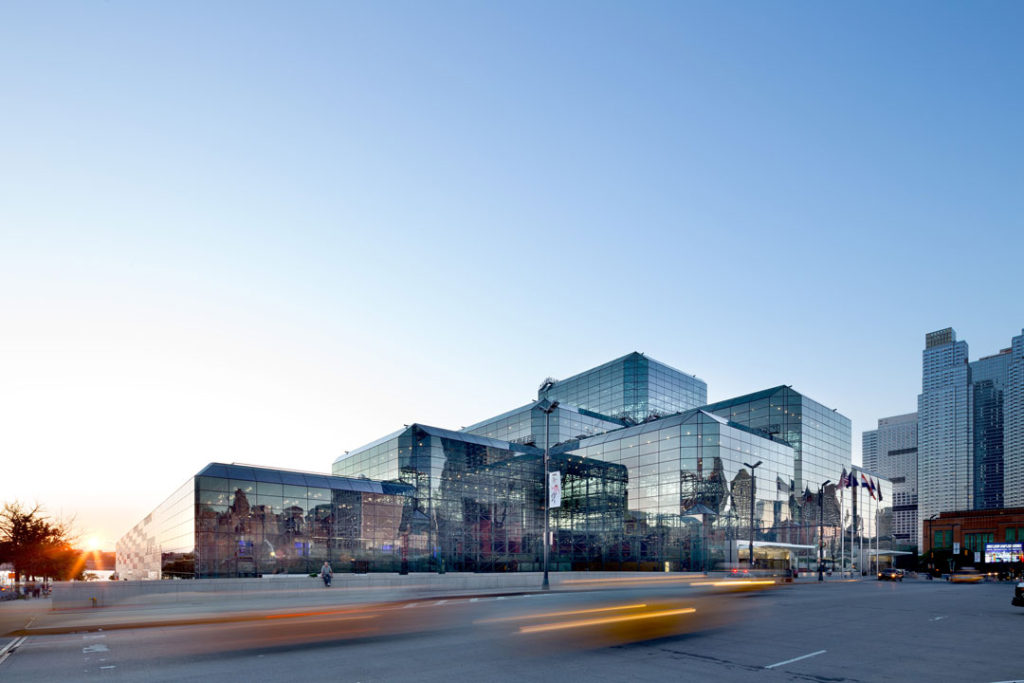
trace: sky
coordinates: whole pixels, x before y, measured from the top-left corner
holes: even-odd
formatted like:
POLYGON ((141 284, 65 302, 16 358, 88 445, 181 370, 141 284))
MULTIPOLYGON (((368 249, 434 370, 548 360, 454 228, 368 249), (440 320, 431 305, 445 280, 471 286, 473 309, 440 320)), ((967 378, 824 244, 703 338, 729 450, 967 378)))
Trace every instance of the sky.
POLYGON ((999 351, 1024 327, 1022 255, 1024 203, 1024 4, 1013 2, 641 2, 135 3, 5 2, 0 15, 0 501, 37 502, 106 549, 208 462, 234 462, 326 472, 337 456, 415 421, 455 429, 531 401, 545 377, 566 377, 635 350, 704 379, 711 402, 785 383, 853 420, 853 461, 860 462, 860 435, 882 417, 916 411, 925 333, 952 325, 973 359, 999 351))

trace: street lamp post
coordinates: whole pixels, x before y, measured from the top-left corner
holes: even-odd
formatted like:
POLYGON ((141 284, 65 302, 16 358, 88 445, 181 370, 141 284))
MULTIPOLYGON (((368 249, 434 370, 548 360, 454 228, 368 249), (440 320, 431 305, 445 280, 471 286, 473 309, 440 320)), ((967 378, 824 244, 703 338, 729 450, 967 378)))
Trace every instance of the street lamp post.
POLYGON ((752 571, 754 567, 754 554, 753 550, 754 528, 755 487, 754 486, 755 482, 754 475, 755 469, 763 463, 760 461, 752 465, 748 463, 743 464, 750 469, 751 480, 750 487, 750 517, 749 540, 748 555, 749 553, 749 566, 752 571))
POLYGON ((549 590, 549 509, 550 505, 549 494, 549 456, 550 438, 549 429, 550 415, 559 405, 558 401, 549 401, 545 400, 539 407, 545 415, 545 446, 543 462, 544 477, 543 482, 544 519, 543 560, 543 575, 542 590, 549 590))
POLYGON ((818 574, 819 583, 824 580, 823 573, 823 498, 824 489, 831 481, 827 480, 820 485, 819 490, 818 502, 819 510, 819 533, 818 574))

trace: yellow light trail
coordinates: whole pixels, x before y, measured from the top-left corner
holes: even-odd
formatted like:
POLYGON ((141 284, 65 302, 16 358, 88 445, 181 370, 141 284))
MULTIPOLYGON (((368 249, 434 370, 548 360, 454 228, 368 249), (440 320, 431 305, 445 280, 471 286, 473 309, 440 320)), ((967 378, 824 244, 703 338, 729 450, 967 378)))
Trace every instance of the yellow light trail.
POLYGON ((726 586, 763 585, 774 585, 776 581, 770 580, 725 580, 723 581, 693 582, 689 585, 696 586, 713 586, 717 587, 726 586))
POLYGON ((474 623, 492 623, 533 619, 550 618, 591 613, 644 608, 647 604, 632 604, 619 606, 567 611, 531 614, 482 620, 475 621, 474 623))
POLYGON ((665 610, 641 614, 580 620, 524 627, 520 627, 519 633, 524 634, 583 627, 632 621, 692 613, 696 612, 696 608, 682 608, 671 610, 665 610))

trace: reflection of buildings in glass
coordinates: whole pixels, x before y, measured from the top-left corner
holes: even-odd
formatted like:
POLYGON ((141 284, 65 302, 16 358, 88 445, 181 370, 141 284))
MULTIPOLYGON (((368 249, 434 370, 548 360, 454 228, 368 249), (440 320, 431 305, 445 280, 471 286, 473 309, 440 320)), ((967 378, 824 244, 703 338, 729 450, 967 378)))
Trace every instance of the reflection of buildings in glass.
MULTIPOLYGON (((195 575, 223 576, 313 572, 325 558, 357 570, 394 571, 401 563, 411 571, 523 571, 541 569, 544 496, 542 480, 545 429, 550 426, 551 466, 563 474, 563 503, 551 513, 552 569, 699 569, 737 561, 736 542, 749 538, 751 479, 744 462, 763 461, 754 478, 754 534, 759 543, 796 543, 816 539, 817 506, 799 493, 849 467, 849 420, 785 386, 706 406, 705 382, 635 352, 564 380, 546 380, 537 395, 562 402, 548 417, 533 403, 482 421, 459 432, 415 424, 345 454, 332 463, 332 476, 222 465, 201 473, 174 505, 159 507, 154 516, 181 519, 176 538, 184 553, 195 551, 195 575)), ((122 540, 128 558, 145 530, 152 541, 162 534, 151 526, 134 530, 122 540)))

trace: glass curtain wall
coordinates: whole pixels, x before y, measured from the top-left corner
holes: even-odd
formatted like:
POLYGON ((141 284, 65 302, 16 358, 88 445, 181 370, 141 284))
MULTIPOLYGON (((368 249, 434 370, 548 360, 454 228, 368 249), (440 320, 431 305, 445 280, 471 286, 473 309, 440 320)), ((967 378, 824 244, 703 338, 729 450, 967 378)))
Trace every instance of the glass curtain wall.
POLYGON ((326 559, 335 571, 397 571, 400 563, 400 538, 411 513, 411 487, 399 484, 230 465, 210 465, 195 478, 196 572, 197 577, 250 576, 284 573, 302 574, 316 572, 326 559))

